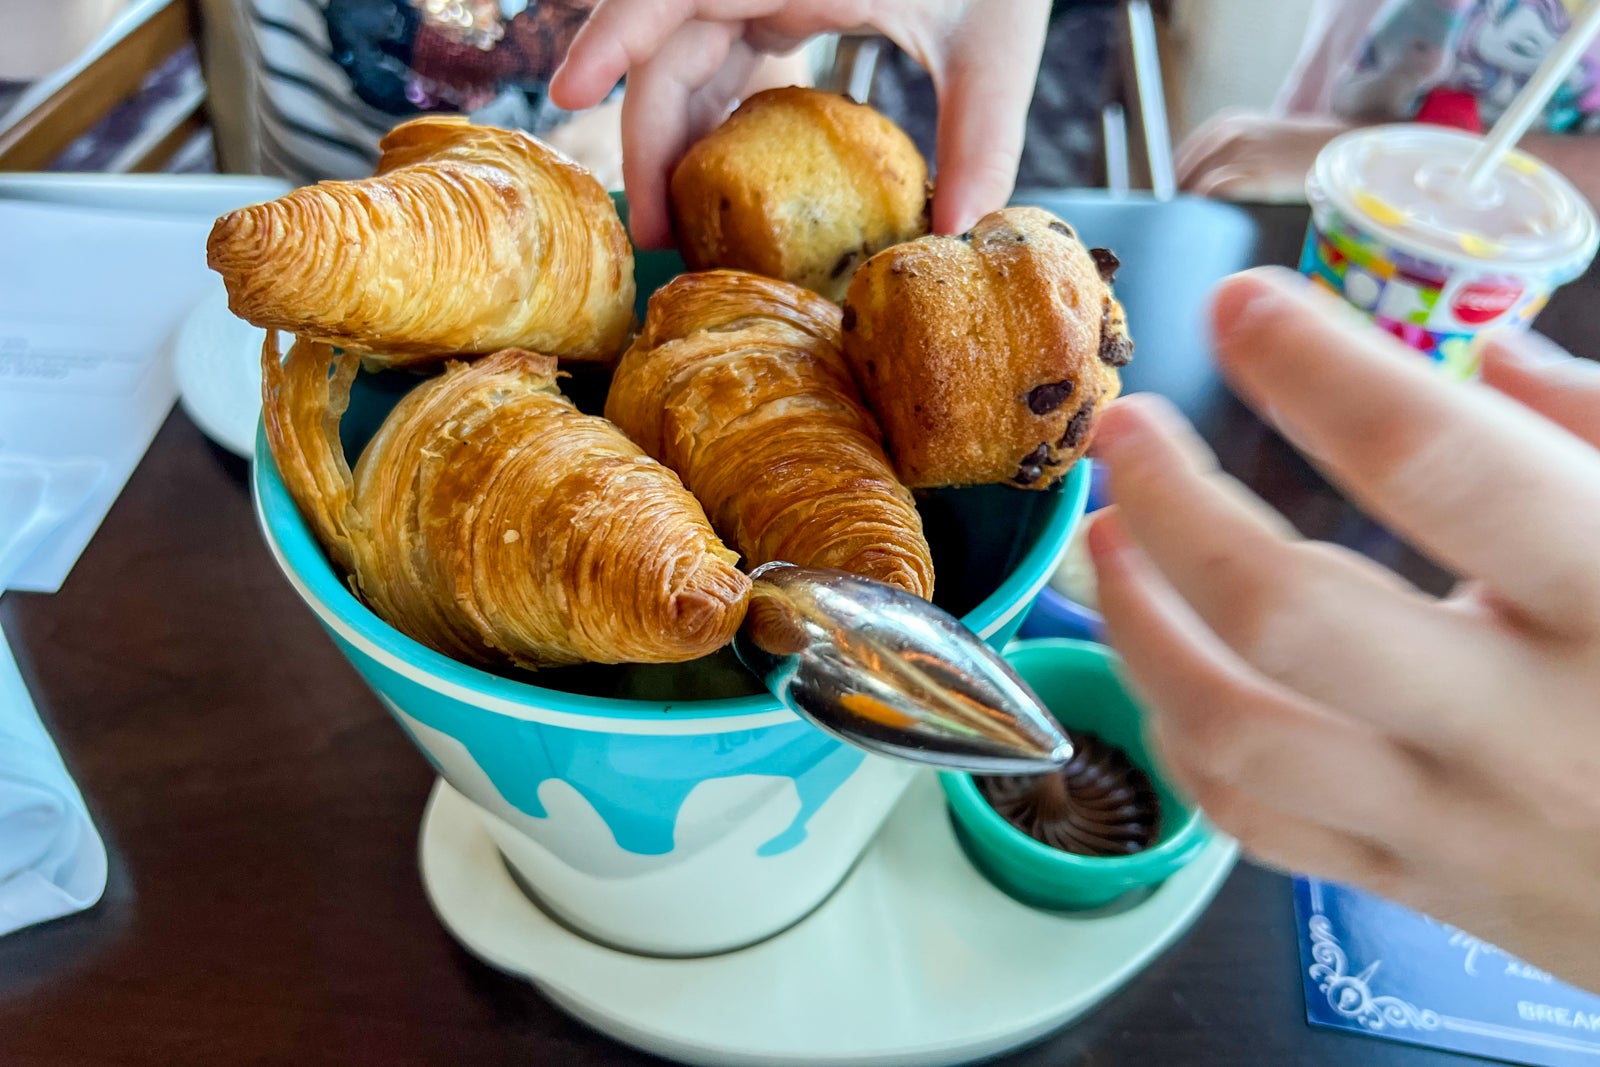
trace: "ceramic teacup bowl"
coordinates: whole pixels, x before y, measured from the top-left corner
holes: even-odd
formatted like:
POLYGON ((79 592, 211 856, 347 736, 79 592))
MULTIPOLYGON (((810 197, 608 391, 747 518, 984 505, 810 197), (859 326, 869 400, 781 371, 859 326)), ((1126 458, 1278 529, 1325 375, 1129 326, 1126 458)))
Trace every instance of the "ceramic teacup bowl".
MULTIPOLYGON (((267 542, 288 580, 436 770, 482 811, 485 825, 525 887, 554 915, 597 940, 645 954, 695 955, 737 948, 781 931, 820 904, 847 873, 910 781, 910 767, 862 754, 801 721, 768 694, 728 651, 691 663, 665 666, 574 667, 512 675, 491 673, 454 661, 406 637, 372 613, 337 574, 289 497, 262 433, 258 435, 253 477, 258 512, 267 542)), ((935 601, 996 647, 1005 645, 1058 562, 1087 497, 1088 472, 1082 465, 1058 487, 1041 493, 994 486, 921 494, 918 501, 937 569, 935 601)), ((361 376, 341 430, 352 463, 394 402, 418 381, 414 375, 392 373, 361 376)), ((640 301, 684 267, 674 254, 645 252, 636 260, 640 301)), ((604 373, 577 370, 562 386, 583 410, 599 412, 607 383, 604 373)))

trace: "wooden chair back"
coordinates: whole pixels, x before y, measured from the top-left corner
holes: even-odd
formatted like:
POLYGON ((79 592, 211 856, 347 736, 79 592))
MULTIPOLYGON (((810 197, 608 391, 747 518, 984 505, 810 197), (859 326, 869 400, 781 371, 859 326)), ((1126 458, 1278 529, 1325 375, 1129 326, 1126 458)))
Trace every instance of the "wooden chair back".
MULTIPOLYGON (((169 0, 61 87, 0 132, 0 171, 46 170, 69 146, 142 88, 151 74, 184 48, 198 42, 198 22, 191 0, 169 0)), ((206 124, 204 96, 203 91, 165 111, 157 128, 143 132, 131 156, 126 157, 118 169, 130 171, 156 171, 206 124)))

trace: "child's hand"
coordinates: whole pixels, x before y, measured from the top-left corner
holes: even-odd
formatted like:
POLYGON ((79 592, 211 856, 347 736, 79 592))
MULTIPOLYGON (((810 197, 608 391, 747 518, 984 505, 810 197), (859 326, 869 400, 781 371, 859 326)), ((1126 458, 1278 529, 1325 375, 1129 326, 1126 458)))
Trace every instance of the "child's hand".
POLYGON ((1225 112, 1205 121, 1186 138, 1175 154, 1176 177, 1182 190, 1219 199, 1267 201, 1298 201, 1303 199, 1305 178, 1321 148, 1335 136, 1351 128, 1348 123, 1333 119, 1278 117, 1249 112, 1225 112))
POLYGON ((1468 581, 1458 594, 1437 601, 1353 552, 1299 539, 1282 519, 1217 471, 1212 455, 1168 404, 1137 397, 1111 408, 1097 433, 1097 456, 1110 466, 1114 505, 1090 530, 1104 616, 1133 682, 1154 709, 1150 734, 1163 761, 1218 824, 1266 862, 1365 886, 1464 928, 1580 985, 1600 984, 1600 602, 1600 367, 1567 357, 1536 337, 1503 336, 1485 346, 1485 385, 1450 384, 1420 359, 1284 270, 1248 272, 1223 284, 1213 312, 1221 364, 1241 394, 1373 515, 1468 581))
POLYGON ((763 56, 791 51, 812 35, 838 30, 875 28, 904 49, 932 74, 940 99, 938 181, 932 223, 939 233, 963 230, 984 213, 1003 206, 1012 189, 1050 6, 1046 0, 603 0, 572 45, 550 88, 557 105, 573 109, 593 106, 626 74, 623 110, 624 173, 634 240, 643 247, 663 246, 670 240, 667 188, 672 168, 688 147, 720 122, 763 56))

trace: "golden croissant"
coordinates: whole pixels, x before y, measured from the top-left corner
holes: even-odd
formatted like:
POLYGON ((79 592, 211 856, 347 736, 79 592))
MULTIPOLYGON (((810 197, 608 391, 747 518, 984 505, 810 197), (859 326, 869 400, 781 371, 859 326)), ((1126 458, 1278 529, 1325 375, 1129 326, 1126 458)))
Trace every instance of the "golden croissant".
POLYGON ((736 568, 737 556, 719 541, 701 507, 670 469, 649 458, 606 420, 581 413, 557 390, 555 358, 509 349, 470 363, 454 362, 407 394, 385 420, 351 472, 343 457, 338 431, 360 357, 301 339, 280 363, 275 332, 263 350, 263 398, 268 438, 283 480, 322 543, 372 609, 397 629, 441 652, 466 661, 536 668, 580 662, 677 662, 708 654, 730 641, 744 615, 751 581, 736 568))
POLYGON ((233 313, 261 327, 281 329, 360 352, 373 364, 392 366, 511 348, 530 349, 568 359, 610 361, 622 349, 634 324, 633 256, 624 228, 607 193, 587 171, 525 133, 472 125, 458 116, 434 116, 406 122, 383 138, 377 174, 364 180, 319 183, 218 218, 208 240, 208 264, 223 276, 233 313))
POLYGON ((681 275, 651 297, 643 330, 617 366, 606 404, 606 415, 652 455, 674 469, 704 505, 716 530, 754 566, 772 560, 851 571, 929 597, 933 588, 933 567, 920 516, 907 489, 898 482, 882 446, 878 426, 863 404, 840 350, 840 309, 822 297, 793 284, 734 270, 681 275))

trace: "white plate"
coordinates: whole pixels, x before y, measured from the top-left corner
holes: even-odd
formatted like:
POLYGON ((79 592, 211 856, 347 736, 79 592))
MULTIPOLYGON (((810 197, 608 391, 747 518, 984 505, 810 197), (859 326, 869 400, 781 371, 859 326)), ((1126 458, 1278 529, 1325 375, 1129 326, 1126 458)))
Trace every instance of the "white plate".
POLYGON ((249 460, 253 453, 261 402, 260 356, 266 332, 237 318, 228 309, 226 292, 220 278, 216 279, 179 329, 173 340, 174 369, 184 410, 203 432, 229 450, 249 460))
POLYGON ((1022 906, 992 887, 970 866, 953 835, 936 780, 928 774, 914 783, 846 883, 810 917, 772 940, 730 954, 689 960, 645 958, 602 947, 558 925, 519 891, 469 802, 441 780, 436 784, 424 815, 419 848, 424 887, 440 920, 469 951, 500 970, 526 977, 563 1008, 602 1032, 647 1051, 693 1064, 775 1067, 834 1064, 886 1067, 953 1064, 1003 1053, 1060 1028, 1111 994, 1173 942, 1203 911, 1233 865, 1237 847, 1229 840, 1214 841, 1194 861, 1137 904, 1096 914, 1058 915, 1022 906))
POLYGON ((280 196, 293 187, 280 178, 238 175, 94 174, 58 173, 0 173, 0 198, 182 217, 215 217, 233 209, 280 196))

